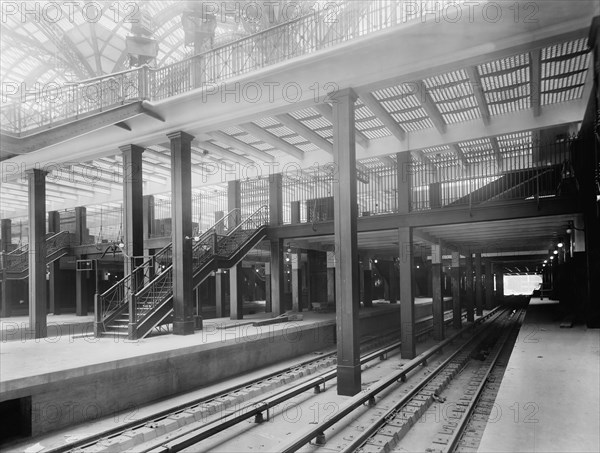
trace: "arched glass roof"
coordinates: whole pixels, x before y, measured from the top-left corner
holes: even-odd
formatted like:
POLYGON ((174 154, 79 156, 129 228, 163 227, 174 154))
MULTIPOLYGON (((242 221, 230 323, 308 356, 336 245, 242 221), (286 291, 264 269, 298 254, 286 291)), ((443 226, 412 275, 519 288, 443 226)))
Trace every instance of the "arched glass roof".
POLYGON ((2 15, 0 39, 2 57, 0 76, 3 87, 7 83, 25 83, 28 90, 34 89, 35 83, 55 82, 60 83, 83 80, 128 69, 130 64, 126 44, 126 37, 132 34, 132 25, 138 21, 138 13, 143 12, 148 19, 153 39, 158 42, 158 55, 151 65, 162 66, 192 55, 193 45, 186 45, 182 17, 186 11, 192 10, 215 14, 216 26, 212 47, 239 39, 250 34, 304 14, 321 2, 309 1, 300 2, 288 0, 277 2, 225 1, 110 1, 82 1, 62 2, 44 1, 2 2, 2 15))

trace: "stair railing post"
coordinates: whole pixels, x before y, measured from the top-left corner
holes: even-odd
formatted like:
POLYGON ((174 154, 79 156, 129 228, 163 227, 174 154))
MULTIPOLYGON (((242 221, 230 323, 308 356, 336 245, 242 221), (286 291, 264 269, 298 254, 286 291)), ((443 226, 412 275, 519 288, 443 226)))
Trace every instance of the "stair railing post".
POLYGON ((133 290, 132 291, 130 287, 130 290, 128 298, 129 305, 129 309, 130 317, 129 315, 128 336, 128 340, 133 340, 137 339, 137 323, 136 296, 133 290))
POLYGON ((102 310, 101 295, 96 292, 94 296, 94 314, 95 318, 94 325, 94 337, 100 337, 103 331, 102 326, 102 310))

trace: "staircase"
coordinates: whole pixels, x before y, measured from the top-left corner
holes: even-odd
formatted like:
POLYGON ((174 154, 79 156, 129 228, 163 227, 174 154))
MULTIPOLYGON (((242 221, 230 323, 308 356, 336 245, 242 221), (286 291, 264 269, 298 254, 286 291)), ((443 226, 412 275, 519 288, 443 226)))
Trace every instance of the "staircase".
MULTIPOLYGON (((2 255, 1 271, 2 278, 16 280, 28 278, 29 254, 29 246, 26 244, 8 253, 2 255)), ((67 230, 57 233, 50 233, 46 235, 46 264, 51 263, 68 254, 70 246, 70 234, 67 230)))
MULTIPOLYGON (((173 307, 173 283, 172 244, 170 244, 137 268, 133 272, 104 293, 96 296, 97 335, 111 335, 139 339, 143 338, 156 328, 172 323, 173 307), (130 306, 134 308, 133 316, 130 316, 130 306)), ((192 251, 193 269, 193 288, 197 287, 214 271, 220 268, 229 268, 236 264, 265 237, 268 220, 268 207, 264 206, 239 224, 239 210, 231 211, 208 230, 194 243, 192 251)))

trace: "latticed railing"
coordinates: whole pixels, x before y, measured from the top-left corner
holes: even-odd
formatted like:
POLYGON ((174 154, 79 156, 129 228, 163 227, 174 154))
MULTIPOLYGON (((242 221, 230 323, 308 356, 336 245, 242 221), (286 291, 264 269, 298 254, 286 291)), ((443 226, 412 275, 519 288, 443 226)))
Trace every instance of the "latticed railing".
POLYGON ((142 67, 71 84, 67 86, 46 87, 31 93, 21 93, 19 102, 6 105, 0 110, 0 122, 5 132, 18 133, 54 125, 67 120, 74 120, 86 115, 140 100, 161 100, 210 84, 218 82, 293 58, 305 55, 388 28, 418 19, 442 8, 438 0, 420 1, 417 7, 412 7, 413 2, 405 2, 401 0, 340 0, 327 3, 319 10, 206 52, 161 68, 142 67))
POLYGON ((537 199, 550 196, 566 195, 576 189, 575 179, 571 168, 573 140, 565 140, 557 143, 541 145, 537 143, 527 143, 521 146, 508 147, 501 150, 484 156, 465 153, 465 160, 461 160, 457 155, 451 154, 436 158, 433 165, 420 162, 412 162, 409 172, 411 188, 411 210, 416 211, 452 206, 474 205, 492 201, 527 199, 537 199))
MULTIPOLYGON (((213 227, 202 235, 193 247, 193 275, 204 268, 209 261, 216 257, 228 259, 249 239, 255 234, 258 229, 268 224, 269 219, 267 206, 263 206, 244 221, 239 223, 240 210, 233 210, 213 227), (229 232, 223 236, 218 231, 229 232), (240 224, 233 228, 238 223, 240 224)), ((151 312, 153 308, 163 303, 172 293, 172 263, 149 284, 135 294, 136 306, 141 312, 142 316, 151 312)), ((136 321, 140 322, 143 318, 141 317, 136 321)))
MULTIPOLYGON (((103 293, 98 296, 98 318, 100 323, 109 318, 128 304, 129 294, 140 292, 142 296, 145 288, 149 293, 149 297, 158 297, 166 283, 171 280, 172 264, 172 242, 136 267, 133 271, 103 293), (154 285, 154 289, 147 289, 154 285)), ((240 211, 236 209, 228 213, 199 237, 194 239, 193 254, 197 254, 207 240, 212 240, 215 234, 232 228, 239 223, 240 211)))
POLYGON ((226 236, 219 237, 215 240, 216 250, 216 255, 223 258, 229 258, 244 244, 255 234, 258 229, 268 224, 269 222, 269 213, 268 206, 262 206, 226 236))
MULTIPOLYGON (((2 255, 2 268, 9 272, 23 272, 29 267, 29 244, 26 244, 8 253, 2 255)), ((64 231, 57 233, 48 233, 46 236, 46 256, 49 257, 58 251, 64 248, 70 247, 70 233, 66 231, 64 231)))

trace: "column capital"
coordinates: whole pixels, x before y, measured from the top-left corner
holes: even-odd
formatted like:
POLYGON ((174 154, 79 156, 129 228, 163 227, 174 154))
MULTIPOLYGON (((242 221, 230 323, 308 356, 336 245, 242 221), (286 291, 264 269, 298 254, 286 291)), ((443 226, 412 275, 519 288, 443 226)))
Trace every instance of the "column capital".
POLYGON ((170 140, 174 140, 179 139, 183 142, 186 142, 191 143, 194 139, 195 137, 185 132, 181 131, 175 131, 177 132, 168 133, 167 136, 170 140))
POLYGON ((48 171, 36 168, 31 168, 33 169, 29 169, 25 170, 25 174, 29 176, 40 177, 44 177, 49 173, 48 171))
POLYGON ((334 105, 336 100, 347 97, 354 101, 356 101, 358 97, 358 95, 354 90, 353 88, 343 88, 345 89, 338 90, 332 97, 333 100, 334 98, 334 105))
POLYGON ((129 144, 121 146, 120 145, 119 150, 123 153, 130 152, 134 153, 138 153, 140 154, 144 152, 145 148, 141 146, 133 144, 129 144))

